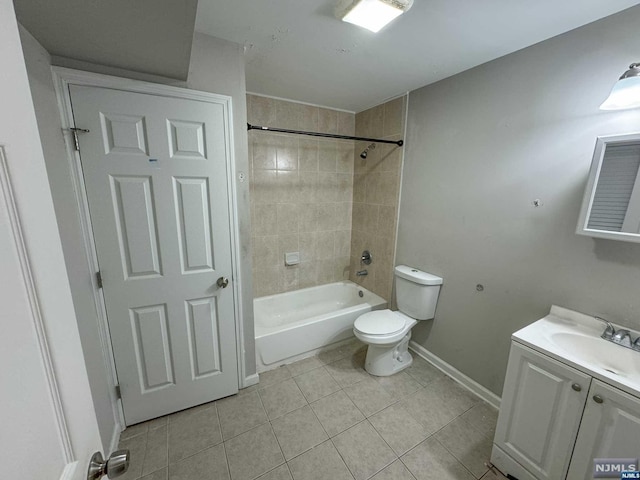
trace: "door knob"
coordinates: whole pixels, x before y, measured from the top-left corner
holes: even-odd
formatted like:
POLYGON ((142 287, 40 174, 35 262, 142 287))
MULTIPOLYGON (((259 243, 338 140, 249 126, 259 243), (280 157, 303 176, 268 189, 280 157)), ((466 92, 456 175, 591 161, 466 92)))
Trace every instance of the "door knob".
POLYGON ((229 281, 228 279, 224 277, 221 277, 217 279, 217 286, 221 288, 226 288, 228 285, 229 281))
POLYGON ((575 391, 580 392, 582 389, 581 385, 577 383, 573 383, 575 384, 572 384, 572 389, 575 391))
POLYGON ((604 399, 599 395, 595 395, 594 394, 593 399, 596 403, 602 404, 604 401, 604 399))
POLYGON ((119 450, 112 453, 106 461, 103 458, 102 454, 99 452, 95 452, 90 461, 87 474, 87 480, 97 480, 106 474, 110 479, 115 478, 123 474, 128 470, 130 461, 130 454, 129 450, 119 450))

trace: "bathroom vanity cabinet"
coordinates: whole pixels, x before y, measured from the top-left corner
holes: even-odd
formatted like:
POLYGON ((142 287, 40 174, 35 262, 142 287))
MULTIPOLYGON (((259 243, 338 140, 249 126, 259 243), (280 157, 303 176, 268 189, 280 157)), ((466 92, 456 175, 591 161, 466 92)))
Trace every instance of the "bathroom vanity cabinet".
POLYGON ((640 454, 640 399, 595 378, 591 375, 520 343, 512 341, 503 395, 491 459, 492 463, 502 471, 522 480, 593 479, 594 458, 638 458, 640 454))

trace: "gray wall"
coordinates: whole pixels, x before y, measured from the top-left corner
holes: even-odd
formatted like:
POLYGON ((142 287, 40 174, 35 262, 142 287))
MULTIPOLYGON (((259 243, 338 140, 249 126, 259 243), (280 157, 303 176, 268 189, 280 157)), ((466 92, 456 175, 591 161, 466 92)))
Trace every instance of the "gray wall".
POLYGON ((232 96, 235 158, 238 220, 240 236, 240 252, 239 267, 241 279, 242 311, 244 322, 244 357, 247 370, 244 375, 249 376, 256 373, 255 350, 255 338, 253 316, 253 302, 251 236, 249 193, 249 172, 245 73, 243 50, 241 45, 215 38, 204 34, 196 33, 193 41, 189 74, 187 82, 188 88, 232 96), (245 175, 246 181, 240 183, 238 176, 242 171, 245 175))
MULTIPOLYGON (((105 362, 100 345, 100 332, 91 281, 92 270, 83 251, 82 234, 68 160, 66 154, 50 67, 54 64, 105 74, 153 82, 185 86, 184 82, 52 56, 22 27, 21 38, 47 169, 58 224, 62 240, 66 264, 97 418, 104 449, 108 450, 115 429, 119 428, 116 411, 113 407, 113 385, 109 378, 109 365, 105 362)), ((248 172, 246 120, 246 97, 242 49, 239 45, 197 34, 194 39, 188 83, 188 87, 232 96, 236 167, 238 172, 248 172)), ((247 377, 255 372, 255 354, 253 322, 248 186, 248 182, 235 182, 238 189, 238 212, 241 240, 241 253, 240 264, 243 299, 242 313, 245 327, 245 360, 247 377)))
POLYGON ((20 34, 41 142, 43 147, 48 178, 51 188, 57 222, 65 227, 59 229, 80 337, 95 410, 102 443, 105 449, 109 448, 116 424, 116 411, 112 406, 116 400, 109 371, 110 366, 105 361, 102 351, 97 313, 93 295, 91 271, 84 253, 80 221, 77 213, 75 195, 70 172, 51 72, 51 59, 48 53, 26 29, 20 26, 20 34))
POLYGON ((633 8, 410 93, 396 263, 405 263, 445 277, 434 321, 421 322, 414 330, 414 340, 496 394, 501 394, 511 333, 547 314, 552 303, 602 317, 640 329, 640 245, 578 236, 575 230, 596 136, 640 131, 640 110, 605 113, 597 110, 618 77, 640 53, 640 7, 633 8), (535 208, 532 200, 541 198, 543 206, 535 208), (475 290, 478 283, 485 285, 483 293, 475 290))

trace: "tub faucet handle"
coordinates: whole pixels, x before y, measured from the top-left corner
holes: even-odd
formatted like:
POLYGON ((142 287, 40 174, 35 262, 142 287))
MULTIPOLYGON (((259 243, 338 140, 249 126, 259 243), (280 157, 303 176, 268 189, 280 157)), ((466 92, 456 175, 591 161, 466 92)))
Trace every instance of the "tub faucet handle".
POLYGON ((606 326, 605 330, 602 334, 601 337, 608 340, 611 340, 614 336, 616 332, 614 326, 608 321, 600 317, 595 317, 595 319, 600 321, 606 324, 606 326))

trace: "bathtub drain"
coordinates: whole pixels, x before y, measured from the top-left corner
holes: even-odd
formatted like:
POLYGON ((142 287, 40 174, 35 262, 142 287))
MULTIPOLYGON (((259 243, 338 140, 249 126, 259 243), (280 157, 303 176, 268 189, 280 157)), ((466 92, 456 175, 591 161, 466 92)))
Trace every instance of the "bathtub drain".
POLYGON ((361 299, 364 295, 363 291, 361 290, 360 291, 359 289, 358 294, 361 299))

